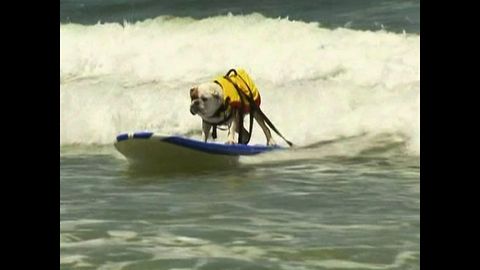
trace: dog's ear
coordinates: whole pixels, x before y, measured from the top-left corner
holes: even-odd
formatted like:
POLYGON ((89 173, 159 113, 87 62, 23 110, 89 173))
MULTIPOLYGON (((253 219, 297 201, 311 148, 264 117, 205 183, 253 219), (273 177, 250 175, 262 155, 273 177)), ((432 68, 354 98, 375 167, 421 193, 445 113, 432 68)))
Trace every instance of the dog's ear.
POLYGON ((194 87, 190 89, 190 96, 193 100, 194 99, 198 98, 198 87, 194 87))

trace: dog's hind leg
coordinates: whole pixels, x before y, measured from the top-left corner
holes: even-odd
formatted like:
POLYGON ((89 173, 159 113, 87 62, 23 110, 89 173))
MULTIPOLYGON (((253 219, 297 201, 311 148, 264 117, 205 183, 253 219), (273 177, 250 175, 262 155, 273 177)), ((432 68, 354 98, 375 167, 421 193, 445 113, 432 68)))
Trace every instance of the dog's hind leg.
MULTIPOLYGON (((245 129, 243 125, 239 125, 239 123, 243 122, 240 113, 236 112, 235 119, 232 124, 232 128, 228 131, 233 135, 235 131, 237 134, 241 134, 239 133, 242 132, 240 138, 241 136, 241 141, 238 143, 243 144, 247 144, 250 138, 250 136, 249 132, 245 129)), ((237 143, 234 140, 234 136, 231 136, 231 140, 233 143, 237 143)), ((230 141, 230 136, 229 139, 230 141)))
MULTIPOLYGON (((242 137, 241 135, 242 141, 239 143, 243 144, 247 144, 250 138, 250 135, 248 131, 243 127, 241 128, 242 130, 241 129, 242 135, 242 137)), ((238 133, 238 128, 237 131, 238 133)))
POLYGON ((271 134, 270 130, 265 123, 265 122, 262 116, 256 112, 255 111, 253 116, 262 129, 266 137, 267 143, 267 145, 271 146, 276 145, 276 143, 271 134))

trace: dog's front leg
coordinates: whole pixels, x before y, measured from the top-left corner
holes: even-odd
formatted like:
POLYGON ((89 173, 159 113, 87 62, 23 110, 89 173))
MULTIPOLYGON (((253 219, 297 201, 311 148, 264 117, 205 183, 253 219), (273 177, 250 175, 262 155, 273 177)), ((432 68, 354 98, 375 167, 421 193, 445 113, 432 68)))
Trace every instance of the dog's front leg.
POLYGON ((233 119, 231 124, 228 130, 227 141, 226 143, 229 144, 235 144, 235 131, 236 131, 239 119, 239 113, 234 108, 233 115, 233 119))
POLYGON ((207 141, 209 137, 210 131, 212 127, 212 125, 204 121, 202 121, 202 126, 204 138, 204 142, 208 142, 207 141))

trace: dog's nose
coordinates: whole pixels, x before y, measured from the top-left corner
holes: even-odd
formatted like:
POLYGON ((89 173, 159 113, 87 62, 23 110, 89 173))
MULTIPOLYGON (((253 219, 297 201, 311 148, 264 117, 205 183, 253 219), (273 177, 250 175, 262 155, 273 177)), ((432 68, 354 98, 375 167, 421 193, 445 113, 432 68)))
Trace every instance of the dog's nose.
POLYGON ((193 105, 191 108, 190 106, 190 111, 192 115, 195 115, 197 111, 198 110, 194 109, 193 105))
POLYGON ((192 115, 194 115, 198 112, 199 108, 198 107, 199 102, 200 101, 196 100, 191 104, 190 109, 190 111, 192 115))
POLYGON ((194 99, 193 104, 198 106, 200 102, 199 100, 195 100, 194 99))

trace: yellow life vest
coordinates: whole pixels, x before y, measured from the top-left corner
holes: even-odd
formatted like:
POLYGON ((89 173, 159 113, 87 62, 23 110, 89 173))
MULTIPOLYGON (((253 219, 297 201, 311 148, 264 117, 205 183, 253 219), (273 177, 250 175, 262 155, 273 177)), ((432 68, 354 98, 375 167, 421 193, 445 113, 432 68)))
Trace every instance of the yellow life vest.
MULTIPOLYGON (((249 103, 247 99, 239 95, 234 85, 228 80, 222 76, 218 76, 214 81, 222 87, 224 96, 224 102, 227 103, 232 107, 237 108, 241 108, 241 98, 244 104, 243 112, 250 112, 250 107, 249 103)), ((237 74, 231 73, 229 75, 229 79, 235 83, 241 90, 245 95, 250 96, 251 94, 249 90, 250 89, 252 93, 252 97, 258 107, 261 101, 259 92, 253 81, 244 69, 237 69, 237 74)))

